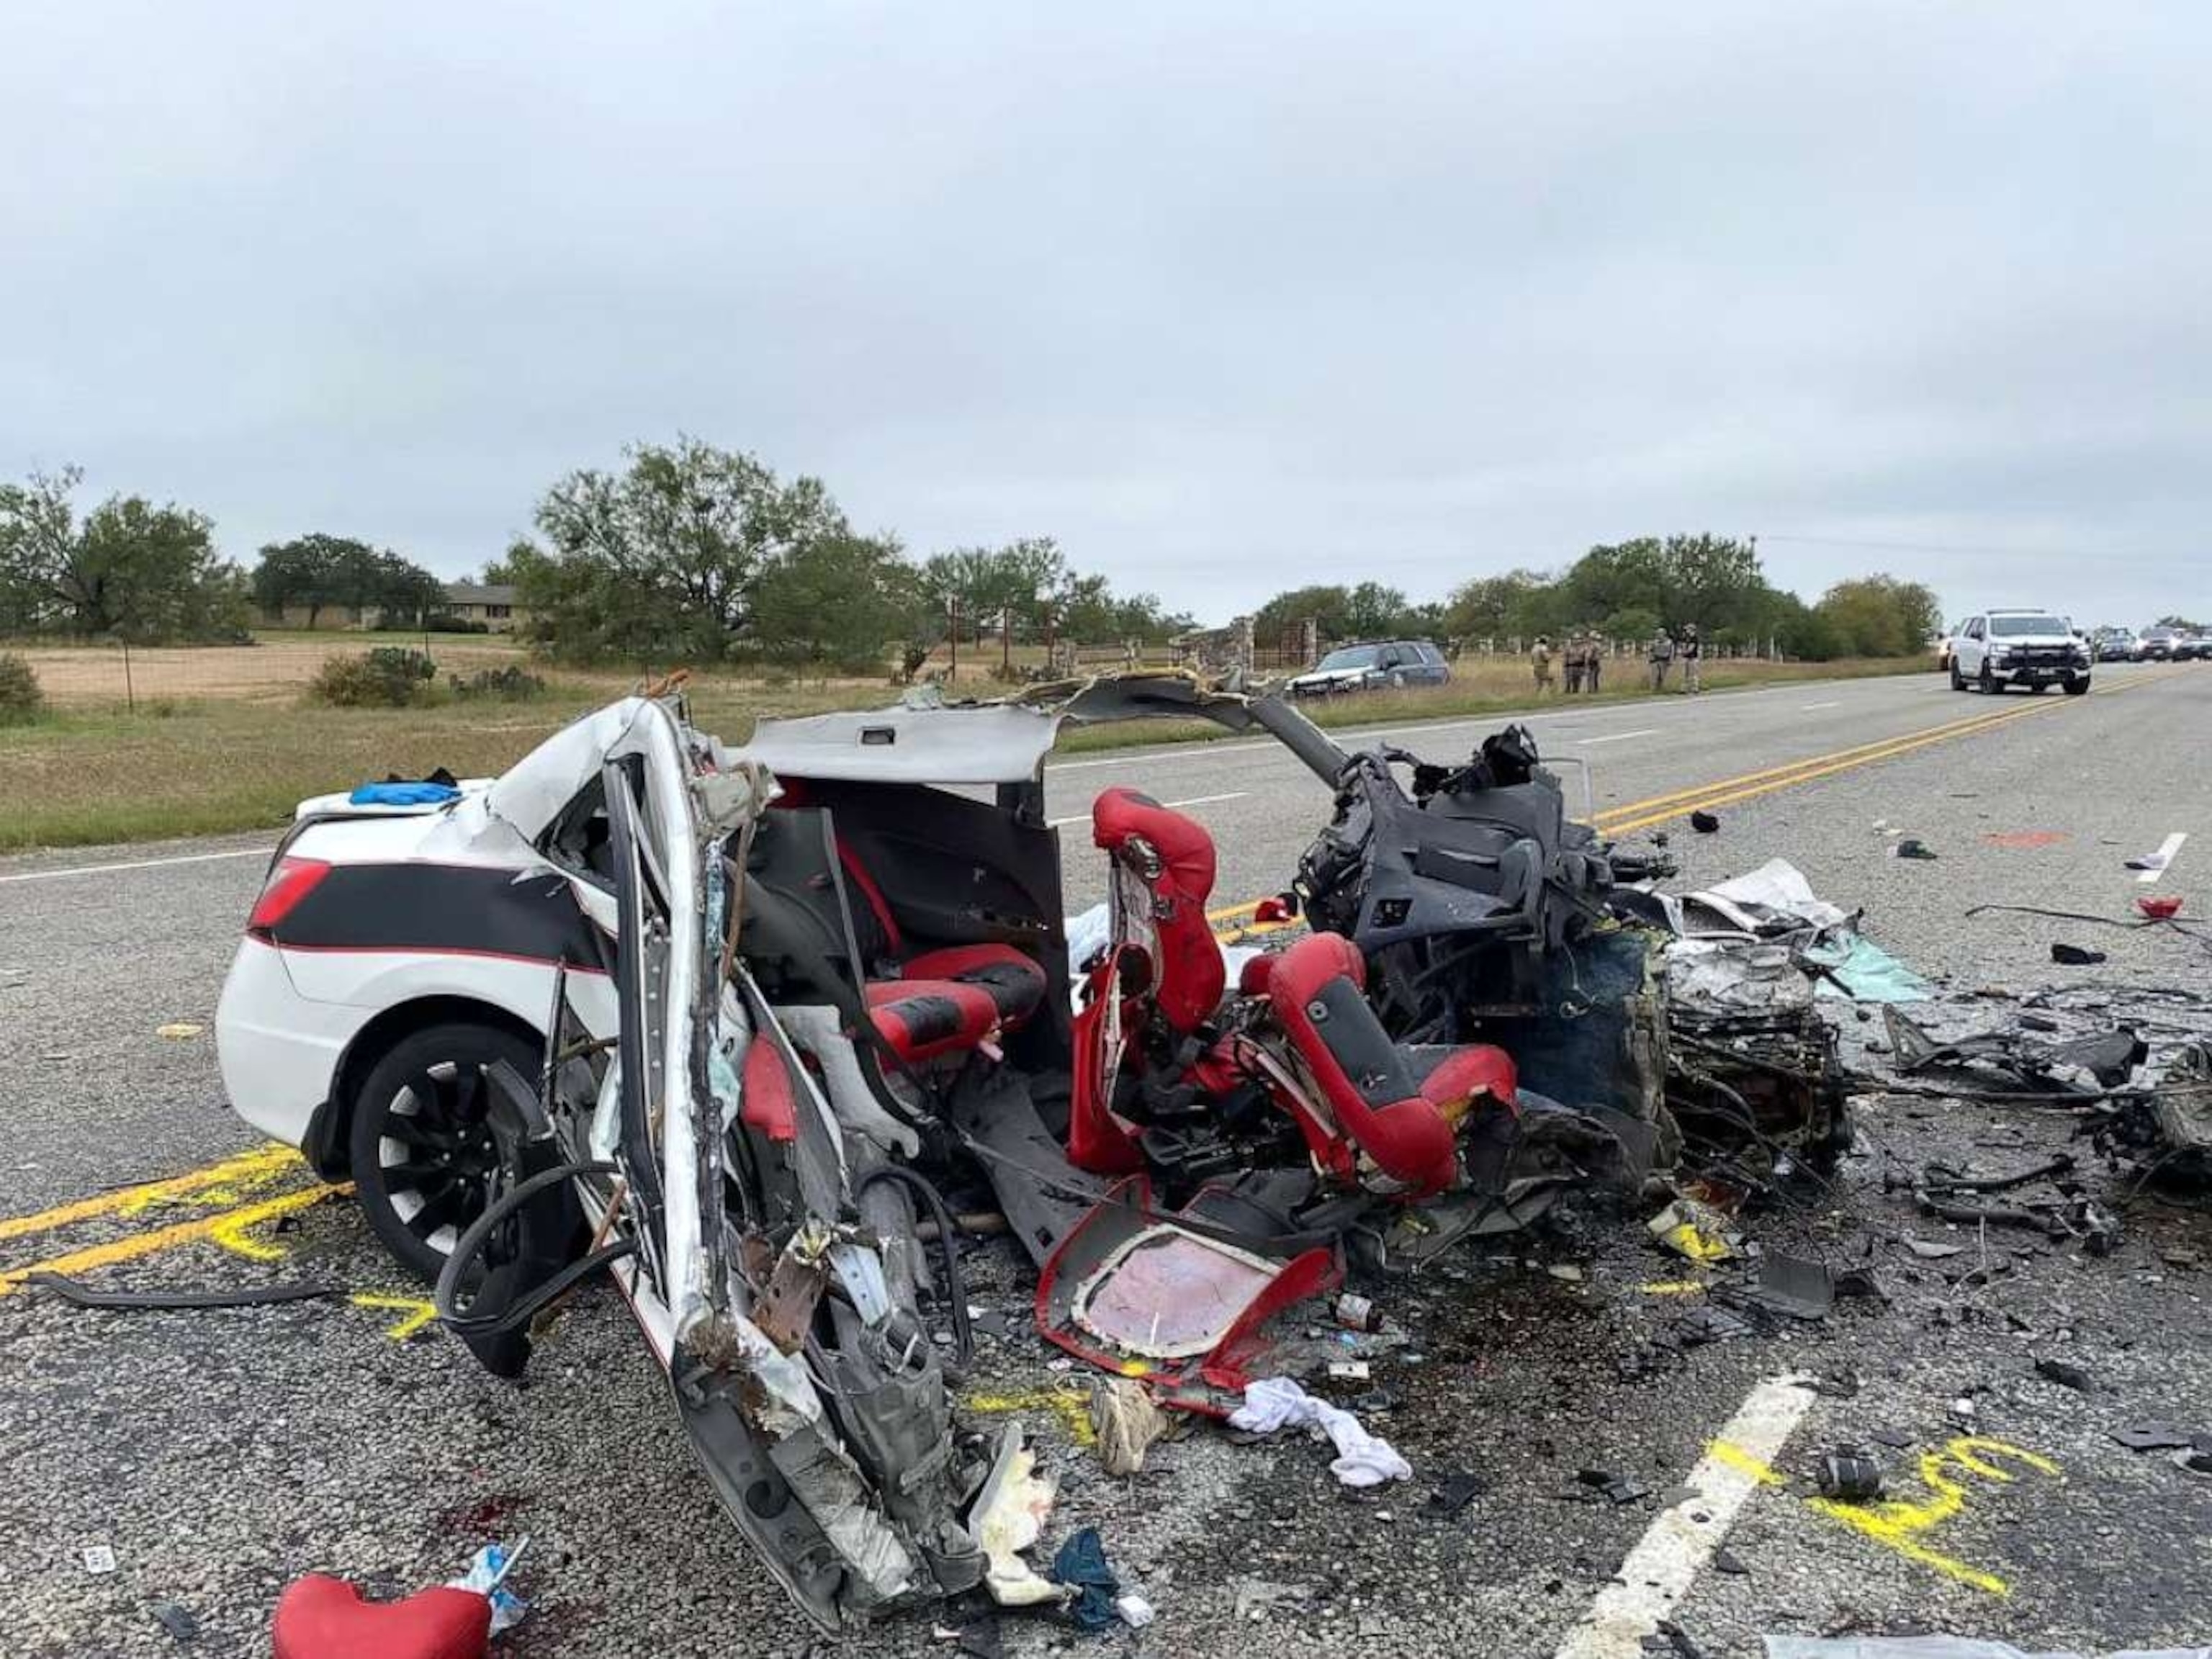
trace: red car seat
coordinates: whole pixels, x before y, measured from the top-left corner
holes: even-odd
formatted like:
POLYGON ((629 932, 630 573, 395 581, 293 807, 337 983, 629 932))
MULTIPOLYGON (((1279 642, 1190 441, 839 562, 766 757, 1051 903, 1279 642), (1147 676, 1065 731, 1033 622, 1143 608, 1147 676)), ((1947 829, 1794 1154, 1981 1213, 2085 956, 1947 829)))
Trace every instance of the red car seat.
POLYGON ((1267 994, 1275 1018, 1343 1130, 1384 1174, 1407 1188, 1413 1199, 1431 1197, 1453 1185, 1458 1176, 1456 1123, 1477 1098, 1486 1097, 1511 1109, 1517 1084, 1513 1062, 1503 1050, 1485 1044, 1410 1051, 1393 1042, 1364 997, 1364 960, 1351 941, 1336 933, 1315 933, 1277 957, 1267 978, 1267 994))
POLYGON ((479 1659, 486 1653, 492 1614, 490 1601, 477 1592, 441 1586, 391 1602, 367 1602, 355 1584, 319 1573, 295 1581, 282 1594, 274 1613, 272 1638, 275 1659, 479 1659))
MULTIPOLYGON (((1147 897, 1141 919, 1149 927, 1154 972, 1151 998, 1163 1021, 1177 1034, 1188 1035, 1216 1014, 1225 988, 1225 963, 1205 911, 1216 875, 1216 852, 1211 837, 1200 824, 1134 789, 1115 787, 1102 793, 1092 805, 1093 841, 1147 897)), ((1127 902, 1127 891, 1117 884, 1116 903, 1127 902)))
POLYGON ((903 1061, 915 1065, 975 1049, 1002 1029, 1018 1027, 1041 1005, 1048 985, 1045 971, 1037 962, 1010 945, 986 943, 916 951, 904 934, 878 884, 842 838, 836 849, 849 892, 860 902, 850 905, 857 944, 872 976, 864 988, 871 1024, 903 1061))

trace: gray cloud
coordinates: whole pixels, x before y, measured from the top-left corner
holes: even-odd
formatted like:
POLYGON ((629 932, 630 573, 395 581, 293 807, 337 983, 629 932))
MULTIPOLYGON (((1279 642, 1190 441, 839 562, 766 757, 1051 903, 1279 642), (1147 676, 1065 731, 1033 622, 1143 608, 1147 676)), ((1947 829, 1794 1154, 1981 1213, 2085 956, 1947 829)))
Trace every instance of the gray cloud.
POLYGON ((1561 564, 1593 542, 1675 528, 1759 533, 1774 575, 1810 594, 1844 574, 1885 566, 1932 580, 1948 606, 2051 601, 2086 618, 2212 611, 2212 563, 2201 550, 2212 425, 2212 131, 2198 84, 2212 27, 2198 7, 1570 7, 1492 17, 1478 8, 915 8, 100 6, 16 12, 1 52, 0 472, 76 459, 97 486, 170 495, 212 512, 232 553, 310 527, 378 538, 455 573, 495 552, 557 474, 683 428, 825 477, 855 517, 927 548, 1024 533, 1055 533, 1079 562, 1216 617, 1291 581, 1373 573, 1424 593, 1509 563, 1561 564), (1836 541, 2001 550, 1885 552, 1836 541))

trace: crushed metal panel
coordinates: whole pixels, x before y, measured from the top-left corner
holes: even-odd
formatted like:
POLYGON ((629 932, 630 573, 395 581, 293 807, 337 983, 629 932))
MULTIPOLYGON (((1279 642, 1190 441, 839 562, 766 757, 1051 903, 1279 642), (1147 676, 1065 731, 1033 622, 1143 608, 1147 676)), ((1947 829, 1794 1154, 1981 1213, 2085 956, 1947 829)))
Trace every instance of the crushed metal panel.
POLYGON ((1123 1242, 1076 1287, 1070 1311, 1080 1328, 1133 1355, 1153 1359, 1187 1358, 1211 1352, 1282 1271, 1282 1265, 1162 1221, 1123 1242))
POLYGON ((1006 703, 955 705, 918 701, 879 710, 760 720, 749 743, 733 752, 732 758, 756 761, 787 777, 907 784, 988 785, 1035 781, 1055 741, 1063 715, 1056 709, 1006 703))

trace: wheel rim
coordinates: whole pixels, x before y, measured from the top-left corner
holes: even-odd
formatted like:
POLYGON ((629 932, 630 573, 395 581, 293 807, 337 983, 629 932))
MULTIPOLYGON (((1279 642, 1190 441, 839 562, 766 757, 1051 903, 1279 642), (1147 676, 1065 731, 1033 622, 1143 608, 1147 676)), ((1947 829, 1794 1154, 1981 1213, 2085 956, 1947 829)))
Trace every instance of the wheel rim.
POLYGON ((378 1157, 389 1206, 405 1230, 429 1250, 448 1255, 460 1233, 489 1202, 500 1158, 487 1117, 488 1088, 481 1065, 446 1060, 426 1066, 403 1082, 386 1109, 378 1157))

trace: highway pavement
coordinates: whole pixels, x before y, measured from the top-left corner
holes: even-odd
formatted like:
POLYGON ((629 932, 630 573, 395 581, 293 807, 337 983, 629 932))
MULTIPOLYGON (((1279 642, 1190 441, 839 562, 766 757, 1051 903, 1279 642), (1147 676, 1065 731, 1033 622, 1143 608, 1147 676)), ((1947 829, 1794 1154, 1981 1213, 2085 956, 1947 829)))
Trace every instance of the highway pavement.
MULTIPOLYGON (((1022 1333, 1024 1276, 982 1251, 970 1299, 1011 1315, 966 1386, 970 1421, 1018 1411, 1065 1480, 1053 1533, 1095 1521, 1115 1563, 1160 1612, 1151 1631, 1104 1639, 1140 1653, 1633 1655, 1659 1608, 1714 1659, 1749 1659, 1761 1632, 1945 1629, 2086 1651, 2212 1640, 2212 1480, 2114 1442, 2112 1431, 2154 1418, 2212 1430, 2211 1214, 2160 1194, 2107 1191, 2129 1233, 2109 1258, 1966 1234, 1954 1242, 2008 1270, 1976 1282, 1899 1242, 1942 1228, 1881 1189, 1883 1171, 1933 1155, 2007 1165, 2064 1146, 2070 1125, 2048 1113, 1870 1096, 1861 1149, 1820 1202, 1747 1223, 1769 1247, 1875 1258, 1890 1297, 1768 1339, 1711 1345, 1656 1376, 1622 1368, 1680 1308, 1681 1266, 1647 1245, 1636 1207, 1592 1200, 1556 1225, 1385 1292, 1415 1344, 1379 1358, 1366 1415, 1415 1465, 1408 1486, 1347 1496, 1308 1444, 1237 1445, 1209 1431, 1159 1448, 1133 1484, 1098 1475, 1039 1344, 1022 1333), (1803 1473, 1819 1451, 1880 1431, 1893 1504, 1851 1517, 1814 1503, 1803 1473), (1424 1512, 1431 1488, 1463 1472, 1484 1490, 1454 1516, 1424 1512), (1634 1476, 1650 1493, 1616 1507, 1576 1478, 1585 1468, 1634 1476), (2082 1365, 2089 1393, 2036 1374, 2055 1355, 2082 1365)), ((198 1629, 190 1652, 260 1653, 275 1594, 300 1571, 337 1570, 393 1594, 451 1577, 487 1538, 531 1533, 532 1619, 501 1644, 513 1655, 805 1654, 817 1644, 715 1509, 662 1400, 663 1385, 611 1297, 584 1297, 542 1347, 523 1388, 493 1382, 422 1319, 422 1291, 388 1267, 354 1213, 228 1113, 207 1028, 271 837, 255 836, 0 860, 0 1516, 10 1589, 0 1653, 162 1654, 179 1644, 158 1614, 181 1607, 198 1629), (330 1279, 343 1295, 283 1307, 139 1315, 70 1310, 21 1286, 39 1264, 137 1286, 330 1279), (103 1544, 117 1569, 88 1571, 83 1551, 103 1544)), ((2122 915, 2146 891, 2212 906, 2212 665, 2105 669, 2088 698, 1955 696, 1933 674, 1529 711, 1546 757, 1585 763, 1597 821, 1627 838, 1666 834, 1692 886, 1785 855, 1968 1014, 2055 983, 2109 988, 2112 1014, 2185 1027, 2185 997, 2212 1008, 2212 958, 2179 934, 1964 912, 1989 901, 2122 915), (2060 937, 2111 952, 2102 968, 2057 968, 2047 947, 2060 937), (2179 836, 2172 868, 2149 884, 2124 863, 2179 836), (1926 842, 1933 862, 1889 857, 1897 832, 1926 842), (1717 835, 1687 829, 1693 805, 1719 817, 1717 835)), ((1328 805, 1328 790, 1267 739, 1067 757, 1048 775, 1074 909, 1104 890, 1084 817, 1098 787, 1132 783, 1200 818, 1220 847, 1220 920, 1281 885, 1328 805)), ((1366 735, 1449 761, 1502 722, 1486 719, 1366 735)), ((853 1638, 860 1653, 942 1652, 923 1616, 853 1638)), ((1062 1631, 1008 1623, 1010 1651, 1095 1644, 1062 1631)))

